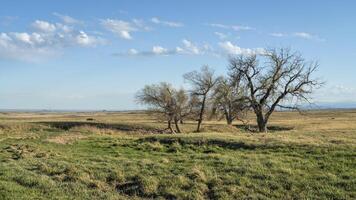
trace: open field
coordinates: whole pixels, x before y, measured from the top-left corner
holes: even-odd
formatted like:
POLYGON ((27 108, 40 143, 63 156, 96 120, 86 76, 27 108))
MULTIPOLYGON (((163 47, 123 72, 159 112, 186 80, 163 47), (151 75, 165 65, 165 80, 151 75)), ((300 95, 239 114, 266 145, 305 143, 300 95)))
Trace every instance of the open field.
POLYGON ((356 199, 356 110, 331 110, 329 111, 310 111, 303 115, 293 112, 277 112, 272 115, 271 124, 274 128, 268 133, 252 133, 242 128, 241 123, 229 127, 223 122, 210 121, 203 124, 203 133, 192 133, 196 125, 189 121, 182 126, 184 134, 168 134, 162 131, 166 125, 143 113, 0 113, 0 199, 356 199))

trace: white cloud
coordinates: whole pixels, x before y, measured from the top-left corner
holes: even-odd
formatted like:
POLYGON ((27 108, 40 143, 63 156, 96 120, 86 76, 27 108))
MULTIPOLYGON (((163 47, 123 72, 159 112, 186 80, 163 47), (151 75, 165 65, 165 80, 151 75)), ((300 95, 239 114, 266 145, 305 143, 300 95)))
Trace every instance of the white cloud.
POLYGON ((249 26, 235 25, 230 25, 215 23, 211 23, 206 25, 216 28, 219 28, 232 30, 237 31, 242 31, 255 30, 255 28, 249 26))
POLYGON ((132 23, 125 21, 121 20, 109 19, 105 19, 107 20, 102 20, 101 24, 108 30, 116 34, 120 37, 124 39, 132 39, 132 37, 130 33, 138 30, 132 23))
POLYGON ((312 34, 304 32, 296 32, 292 34, 296 37, 297 37, 305 39, 313 39, 314 37, 312 34))
POLYGON ((178 22, 168 21, 160 20, 160 19, 156 17, 152 17, 154 18, 151 18, 151 22, 156 23, 154 24, 159 24, 171 27, 182 27, 185 25, 182 23, 178 22))
POLYGON ((56 30, 56 26, 55 25, 45 21, 40 20, 36 20, 36 21, 32 23, 32 27, 33 27, 39 31, 48 32, 54 32, 56 30))
POLYGON ((200 49, 197 45, 190 41, 186 39, 183 39, 182 42, 184 46, 182 49, 183 50, 182 53, 193 54, 197 55, 201 53, 202 53, 200 49))
POLYGON ((254 30, 254 28, 247 26, 232 26, 231 28, 236 31, 241 31, 254 30))
POLYGON ((79 31, 79 33, 75 38, 77 43, 82 46, 93 46, 101 42, 100 40, 102 40, 92 36, 90 36, 86 33, 83 31, 79 31))
POLYGON ((152 51, 153 53, 159 55, 163 55, 168 53, 168 50, 167 49, 160 46, 153 46, 152 51))
POLYGON ((32 44, 31 37, 32 36, 27 33, 19 33, 15 32, 17 33, 12 33, 10 34, 14 37, 13 38, 21 42, 29 44, 32 44))
POLYGON ((52 14, 54 15, 61 19, 64 23, 69 24, 84 24, 84 22, 76 19, 72 17, 67 15, 63 15, 55 12, 55 13, 52 14))
POLYGON ((56 23, 56 29, 64 32, 68 33, 74 30, 73 29, 73 28, 66 25, 64 25, 60 23, 56 23))
POLYGON ((212 23, 207 25, 209 25, 209 26, 218 28, 229 29, 232 27, 230 26, 222 24, 212 23))
POLYGON ((112 55, 116 56, 152 56, 156 56, 161 55, 159 56, 170 55, 175 54, 176 52, 163 47, 158 45, 154 46, 153 46, 151 50, 147 51, 138 51, 138 50, 133 48, 128 50, 129 51, 122 53, 118 53, 112 55))
POLYGON ((94 46, 100 44, 104 44, 104 39, 87 33, 83 31, 79 31, 62 24, 58 23, 55 24, 40 20, 36 20, 31 26, 36 30, 33 32, 12 32, 6 33, 4 32, 0 33, 0 57, 2 58, 26 61, 37 61, 61 54, 63 48, 66 48, 76 46, 84 46, 82 47, 94 46))
POLYGON ((183 53, 184 51, 184 49, 180 47, 176 47, 175 51, 179 54, 183 53))
POLYGON ((170 49, 162 47, 163 46, 156 45, 152 47, 152 50, 146 51, 139 51, 135 49, 129 49, 127 52, 123 53, 117 53, 113 55, 118 56, 147 56, 168 55, 198 55, 209 54, 215 55, 215 53, 210 45, 206 44, 202 45, 198 45, 189 40, 183 38, 182 42, 182 46, 178 46, 175 48, 170 49))
POLYGON ((226 42, 220 42, 219 45, 223 50, 226 54, 231 55, 238 55, 242 54, 245 55, 258 54, 262 54, 264 53, 264 49, 262 48, 251 49, 249 48, 242 48, 238 46, 233 44, 233 43, 229 41, 224 41, 226 42))
POLYGON ((54 24, 46 21, 40 20, 36 20, 36 21, 32 23, 32 27, 37 31, 42 32, 47 32, 47 33, 59 31, 67 32, 67 33, 72 31, 73 29, 73 28, 66 25, 60 23, 56 23, 54 24))
POLYGON ((40 44, 45 42, 45 40, 42 36, 41 34, 37 33, 32 33, 32 41, 37 44, 40 44))
POLYGON ((140 19, 133 19, 132 21, 134 25, 138 28, 137 29, 147 30, 146 31, 152 30, 151 29, 150 27, 145 25, 144 21, 140 19))
POLYGON ((219 32, 215 32, 213 33, 219 37, 219 39, 223 40, 227 38, 228 36, 229 35, 219 32))
POLYGON ((137 55, 139 52, 135 49, 129 49, 128 54, 131 55, 137 55))
POLYGON ((306 32, 296 32, 288 34, 289 33, 283 33, 278 32, 274 33, 270 33, 269 35, 275 37, 293 37, 309 40, 315 40, 320 41, 322 42, 326 40, 324 39, 323 39, 316 35, 306 32))
POLYGON ((36 33, 29 34, 27 33, 0 33, 0 58, 4 58, 9 59, 27 61, 36 61, 41 60, 42 56, 43 57, 53 56, 57 54, 51 49, 41 45, 44 41, 40 34, 36 33))

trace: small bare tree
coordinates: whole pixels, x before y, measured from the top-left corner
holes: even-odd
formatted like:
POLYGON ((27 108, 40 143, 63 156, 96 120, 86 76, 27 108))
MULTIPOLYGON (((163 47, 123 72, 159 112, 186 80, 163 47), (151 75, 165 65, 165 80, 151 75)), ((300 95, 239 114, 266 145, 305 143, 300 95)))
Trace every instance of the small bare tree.
POLYGON ((185 90, 183 89, 179 89, 181 90, 178 90, 175 97, 177 106, 176 106, 178 110, 176 111, 178 115, 177 114, 177 119, 181 125, 182 124, 183 124, 185 119, 188 119, 194 116, 194 111, 197 104, 197 99, 193 96, 189 96, 185 90))
POLYGON ((203 66, 200 71, 193 71, 188 73, 183 76, 185 80, 189 82, 190 83, 192 87, 191 91, 191 95, 196 97, 199 98, 200 109, 198 113, 198 117, 197 121, 198 121, 196 132, 200 132, 201 124, 203 120, 205 112, 207 100, 208 100, 209 95, 213 88, 216 84, 218 80, 219 79, 215 76, 214 71, 207 66, 203 66))
POLYGON ((292 52, 288 49, 283 48, 267 50, 263 55, 251 55, 245 56, 241 55, 230 59, 230 67, 229 69, 231 77, 235 80, 240 80, 248 90, 246 97, 256 116, 259 132, 267 132, 267 124, 270 117, 277 107, 288 109, 299 109, 300 102, 309 102, 310 96, 314 89, 319 87, 322 83, 317 80, 312 78, 312 76, 318 66, 318 62, 306 62, 300 54, 295 52, 292 52), (263 65, 258 62, 262 60, 263 65))
POLYGON ((155 84, 151 85, 147 85, 140 91, 136 94, 136 99, 139 103, 149 105, 152 111, 159 114, 164 117, 165 120, 167 120, 168 129, 173 133, 177 132, 180 133, 181 131, 179 127, 179 121, 183 119, 183 114, 188 106, 188 98, 185 91, 182 89, 178 91, 169 84, 164 82, 157 85, 155 84), (172 127, 172 122, 174 122, 176 131, 172 127))
POLYGON ((225 117, 227 124, 230 125, 232 124, 233 120, 238 119, 242 120, 242 117, 246 115, 246 111, 248 110, 248 105, 247 98, 245 98, 244 88, 240 87, 239 80, 234 80, 225 78, 221 78, 215 88, 213 98, 213 114, 218 115, 221 113, 223 117, 225 117))

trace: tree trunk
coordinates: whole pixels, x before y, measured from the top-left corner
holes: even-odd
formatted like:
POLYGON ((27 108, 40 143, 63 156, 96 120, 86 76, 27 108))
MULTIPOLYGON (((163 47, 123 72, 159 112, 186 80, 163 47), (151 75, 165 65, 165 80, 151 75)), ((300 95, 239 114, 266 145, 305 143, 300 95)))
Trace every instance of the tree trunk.
POLYGON ((199 115, 198 123, 196 132, 200 132, 201 122, 202 124, 203 118, 205 107, 206 95, 204 95, 201 108, 199 115))
POLYGON ((179 121, 180 120, 176 119, 174 121, 176 129, 178 133, 181 133, 181 131, 179 127, 179 121))
POLYGON ((175 132, 172 127, 171 124, 171 120, 168 120, 168 129, 172 132, 170 133, 175 133, 175 132))
POLYGON ((264 118, 262 113, 258 112, 260 113, 256 113, 257 117, 257 121, 258 127, 259 132, 267 132, 267 122, 264 118))
POLYGON ((201 121, 199 118, 197 127, 196 132, 200 132, 200 130, 202 119, 201 121))
POLYGON ((227 124, 230 125, 232 124, 232 120, 231 116, 227 110, 224 111, 226 112, 224 112, 227 124))

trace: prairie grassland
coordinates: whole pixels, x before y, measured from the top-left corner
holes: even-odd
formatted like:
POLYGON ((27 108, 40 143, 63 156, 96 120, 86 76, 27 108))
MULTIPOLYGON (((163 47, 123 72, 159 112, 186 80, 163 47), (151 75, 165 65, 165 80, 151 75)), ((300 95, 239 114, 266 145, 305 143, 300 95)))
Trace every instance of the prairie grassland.
MULTIPOLYGON (((294 112, 277 112, 273 114, 270 125, 272 130, 268 133, 253 133, 246 130, 240 122, 228 127, 224 121, 205 121, 202 133, 193 133, 195 126, 194 122, 186 122, 182 127, 184 134, 167 134, 164 130, 166 125, 148 114, 136 112, 52 113, 0 113, 0 199, 356 199, 356 110, 330 110, 328 111, 311 111, 301 115, 294 112)), ((254 123, 252 114, 248 118, 254 123)))

